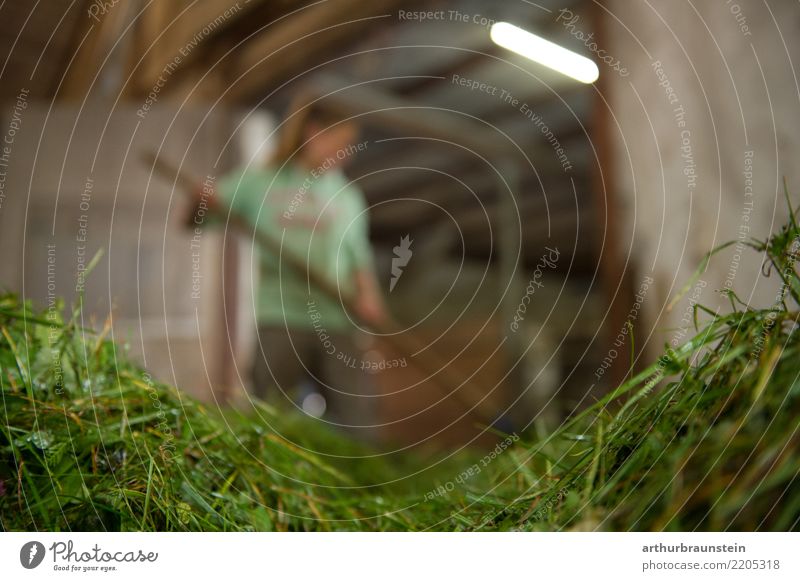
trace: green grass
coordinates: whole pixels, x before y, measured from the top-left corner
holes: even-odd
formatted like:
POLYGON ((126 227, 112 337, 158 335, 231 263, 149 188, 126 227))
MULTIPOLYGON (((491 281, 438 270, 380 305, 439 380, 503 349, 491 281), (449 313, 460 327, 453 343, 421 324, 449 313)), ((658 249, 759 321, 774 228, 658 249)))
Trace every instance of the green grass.
POLYGON ((771 309, 751 310, 731 293, 731 313, 716 316, 698 307, 697 318, 705 321, 692 339, 677 347, 549 435, 537 438, 526 434, 486 460, 484 451, 465 451, 423 479, 403 479, 403 475, 424 468, 423 458, 396 461, 378 456, 305 418, 281 415, 261 404, 250 414, 212 411, 166 384, 157 383, 128 359, 124 351, 106 338, 79 327, 79 309, 66 321, 58 309, 39 312, 10 294, 0 298, 0 525, 5 530, 758 530, 800 530, 800 343, 797 332, 800 289, 796 260, 800 231, 793 213, 791 221, 767 242, 751 242, 754 251, 763 253, 783 282, 783 295, 771 309), (309 451, 323 447, 327 455, 309 451))
POLYGON ((383 518, 360 522, 373 513, 353 500, 367 495, 349 488, 357 485, 353 477, 302 446, 315 438, 334 439, 340 453, 359 454, 358 446, 332 434, 309 433, 312 424, 297 426, 300 417, 281 421, 266 405, 259 408, 260 418, 214 412, 166 385, 153 381, 148 374, 131 364, 116 345, 78 329, 73 321, 45 320, 50 313, 36 314, 9 295, 0 300, 0 322, 4 339, 0 353, 2 399, 0 435, 0 475, 3 485, 0 501, 0 521, 6 530, 283 530, 384 528, 383 518), (280 434, 291 434, 294 445, 280 434))

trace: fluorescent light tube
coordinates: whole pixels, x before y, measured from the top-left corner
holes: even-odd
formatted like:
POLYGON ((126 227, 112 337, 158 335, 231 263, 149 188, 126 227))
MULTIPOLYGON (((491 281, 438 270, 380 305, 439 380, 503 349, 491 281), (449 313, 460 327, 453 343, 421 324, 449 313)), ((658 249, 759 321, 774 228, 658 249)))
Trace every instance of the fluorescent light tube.
POLYGON ((584 83, 590 84, 599 78, 599 70, 596 64, 590 59, 558 45, 509 23, 499 22, 491 26, 490 33, 491 40, 498 45, 565 75, 584 83))

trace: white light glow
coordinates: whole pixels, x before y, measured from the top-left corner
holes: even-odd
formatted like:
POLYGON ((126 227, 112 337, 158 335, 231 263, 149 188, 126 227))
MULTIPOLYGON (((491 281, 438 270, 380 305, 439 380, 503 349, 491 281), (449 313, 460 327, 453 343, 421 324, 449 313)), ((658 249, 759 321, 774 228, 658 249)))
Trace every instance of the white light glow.
POLYGON ((584 83, 588 84, 596 81, 599 76, 599 70, 597 66, 592 60, 551 42, 509 23, 499 22, 491 26, 490 32, 491 40, 498 45, 565 75, 584 83))
POLYGON ((318 418, 323 416, 327 407, 325 398, 321 394, 315 393, 311 393, 304 398, 301 405, 304 412, 313 417, 318 418))

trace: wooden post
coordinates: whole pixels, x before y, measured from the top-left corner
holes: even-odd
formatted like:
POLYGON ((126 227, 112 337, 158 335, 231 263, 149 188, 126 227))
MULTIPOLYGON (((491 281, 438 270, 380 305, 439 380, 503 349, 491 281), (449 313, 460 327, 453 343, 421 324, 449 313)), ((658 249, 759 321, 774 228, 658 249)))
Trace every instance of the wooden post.
MULTIPOLYGON (((629 274, 625 268, 625 254, 619 239, 620 223, 618 213, 618 202, 614 166, 614 141, 611 134, 611 115, 607 101, 610 97, 607 76, 610 72, 600 62, 601 74, 595 85, 592 126, 592 137, 598 157, 594 173, 592 196, 597 225, 598 249, 602 249, 598 257, 602 283, 609 305, 606 327, 607 345, 612 345, 617 335, 626 324, 628 313, 632 305, 633 293, 629 274)), ((605 47, 606 43, 604 22, 608 16, 601 5, 594 4, 592 16, 596 32, 595 36, 598 46, 605 47)), ((614 361, 609 372, 610 379, 615 386, 623 381, 630 370, 629 357, 619 356, 614 361)))
MULTIPOLYGON (((520 180, 518 169, 512 161, 506 159, 495 163, 501 175, 497 177, 497 184, 499 200, 497 225, 499 258, 498 263, 498 295, 500 299, 503 329, 500 335, 506 338, 506 347, 505 352, 508 358, 508 374, 506 378, 506 396, 510 411, 519 400, 525 387, 522 369, 522 363, 525 347, 522 334, 511 332, 511 325, 524 291, 524 285, 520 276, 519 267, 524 261, 522 244, 521 217, 517 197, 520 180)), ((515 426, 523 424, 525 410, 517 406, 512 415, 515 426)))

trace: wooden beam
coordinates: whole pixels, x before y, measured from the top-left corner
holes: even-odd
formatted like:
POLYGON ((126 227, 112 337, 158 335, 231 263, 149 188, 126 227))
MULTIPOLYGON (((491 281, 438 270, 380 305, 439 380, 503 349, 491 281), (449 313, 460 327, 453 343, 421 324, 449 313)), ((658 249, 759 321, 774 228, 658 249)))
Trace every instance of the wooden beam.
MULTIPOLYGON (((459 176, 471 173, 480 168, 479 160, 465 151, 461 154, 459 150, 448 157, 440 155, 434 156, 424 147, 418 146, 419 142, 409 140, 397 142, 404 145, 382 156, 374 155, 370 161, 362 164, 359 159, 347 173, 357 178, 359 184, 366 192, 370 201, 403 196, 416 189, 423 188, 434 172, 427 172, 423 170, 407 170, 379 171, 388 168, 416 167, 429 168, 459 176)), ((562 167, 548 145, 525 143, 519 144, 531 160, 540 176, 544 176, 549 173, 563 174, 562 167)), ((578 125, 565 134, 562 145, 566 146, 569 141, 584 136, 578 125)), ((571 154, 570 158, 579 176, 584 163, 583 157, 571 154)), ((572 153, 586 150, 585 145, 571 149, 572 153)), ((487 166, 482 171, 488 174, 494 170, 487 166)))
POLYGON ((410 0, 330 0, 312 6, 271 25, 264 27, 258 35, 249 41, 237 52, 232 68, 233 83, 226 95, 227 99, 235 101, 247 101, 264 94, 295 73, 300 72, 312 61, 319 63, 322 57, 330 57, 339 52, 364 30, 375 25, 377 18, 382 15, 389 17, 397 6, 408 5, 410 0))
MULTIPOLYGON (((370 221, 373 231, 398 228, 408 230, 430 226, 437 222, 450 220, 449 216, 435 206, 413 201, 403 202, 406 197, 425 200, 435 203, 454 215, 462 216, 466 212, 480 213, 478 203, 461 184, 455 183, 442 184, 437 182, 423 187, 404 197, 399 199, 398 203, 375 205, 371 210, 370 221)), ((543 190, 550 197, 549 208, 551 215, 566 212, 573 213, 580 210, 574 207, 572 194, 568 196, 570 204, 561 204, 562 190, 566 187, 570 187, 564 178, 551 178, 544 182, 543 190)), ((497 183, 489 174, 465 177, 464 181, 472 188, 488 210, 492 210, 497 199, 497 183)), ((528 215, 531 203, 544 214, 547 207, 538 205, 543 202, 542 185, 528 178, 520 184, 520 211, 528 215)), ((580 180, 576 184, 579 196, 577 203, 582 206, 589 203, 583 193, 589 190, 584 181, 580 180)))
POLYGON ((100 71, 102 65, 118 36, 126 21, 127 12, 132 6, 124 2, 122 5, 112 7, 104 14, 93 17, 82 12, 75 31, 75 37, 70 50, 76 53, 69 67, 65 73, 65 77, 56 96, 59 100, 74 100, 83 99, 87 94, 100 71))
POLYGON ((167 54, 162 50, 163 44, 158 43, 157 39, 172 17, 173 11, 178 4, 154 1, 147 5, 137 21, 134 33, 134 47, 129 60, 129 73, 130 79, 125 89, 125 94, 138 96, 151 90, 157 79, 146 79, 141 71, 155 67, 158 62, 163 69, 167 61, 167 54))
POLYGON ((445 82, 450 83, 449 79, 455 74, 469 78, 475 78, 472 73, 478 65, 483 64, 499 52, 498 48, 489 41, 488 32, 481 50, 465 52, 459 61, 443 70, 425 72, 428 76, 411 81, 406 81, 399 91, 402 95, 409 97, 423 98, 426 93, 445 82), (444 79, 436 77, 444 77, 444 79))
MULTIPOLYGON (((408 201, 404 209, 398 208, 398 204, 384 204, 376 206, 371 213, 370 219, 373 229, 379 229, 398 222, 418 226, 423 223, 439 218, 445 219, 445 215, 435 206, 452 207, 458 202, 475 199, 462 183, 452 181, 443 186, 440 180, 435 180, 429 184, 405 193, 400 199, 414 198, 424 200, 432 204, 408 201)), ((487 172, 482 172, 477 175, 459 177, 475 194, 479 199, 487 198, 487 191, 492 195, 496 187, 496 180, 487 172)))
MULTIPOLYGON (((593 206, 595 216, 599 267, 603 287, 609 306, 608 315, 605 320, 607 344, 611 346, 617 334, 625 327, 633 301, 633 287, 629 273, 625 268, 624 259, 625 253, 619 238, 620 231, 615 166, 613 131, 610 111, 606 100, 609 94, 608 74, 601 74, 595 85, 592 138, 596 146, 598 159, 594 169, 593 206)), ((592 13, 598 46, 606 46, 605 34, 605 20, 608 16, 602 6, 594 3, 592 13)), ((614 385, 622 383, 630 370, 628 357, 620 357, 614 360, 609 375, 614 385)), ((628 333, 627 337, 633 337, 635 333, 628 333)))
POLYGON ((184 69, 193 61, 200 60, 202 55, 207 55, 216 38, 235 24, 250 15, 257 8, 264 4, 266 0, 193 0, 189 3, 183 0, 183 5, 165 0, 157 0, 148 6, 139 32, 141 36, 140 55, 148 53, 137 73, 137 86, 140 91, 150 90, 164 70, 176 57, 180 59, 175 70, 184 69))
POLYGON ((323 99, 326 107, 348 115, 368 114, 365 120, 374 126, 379 126, 394 133, 451 141, 479 153, 488 158, 519 154, 512 144, 485 126, 470 119, 453 113, 428 108, 413 101, 394 96, 384 92, 374 86, 365 84, 350 86, 338 79, 321 75, 314 80, 313 93, 323 99))

